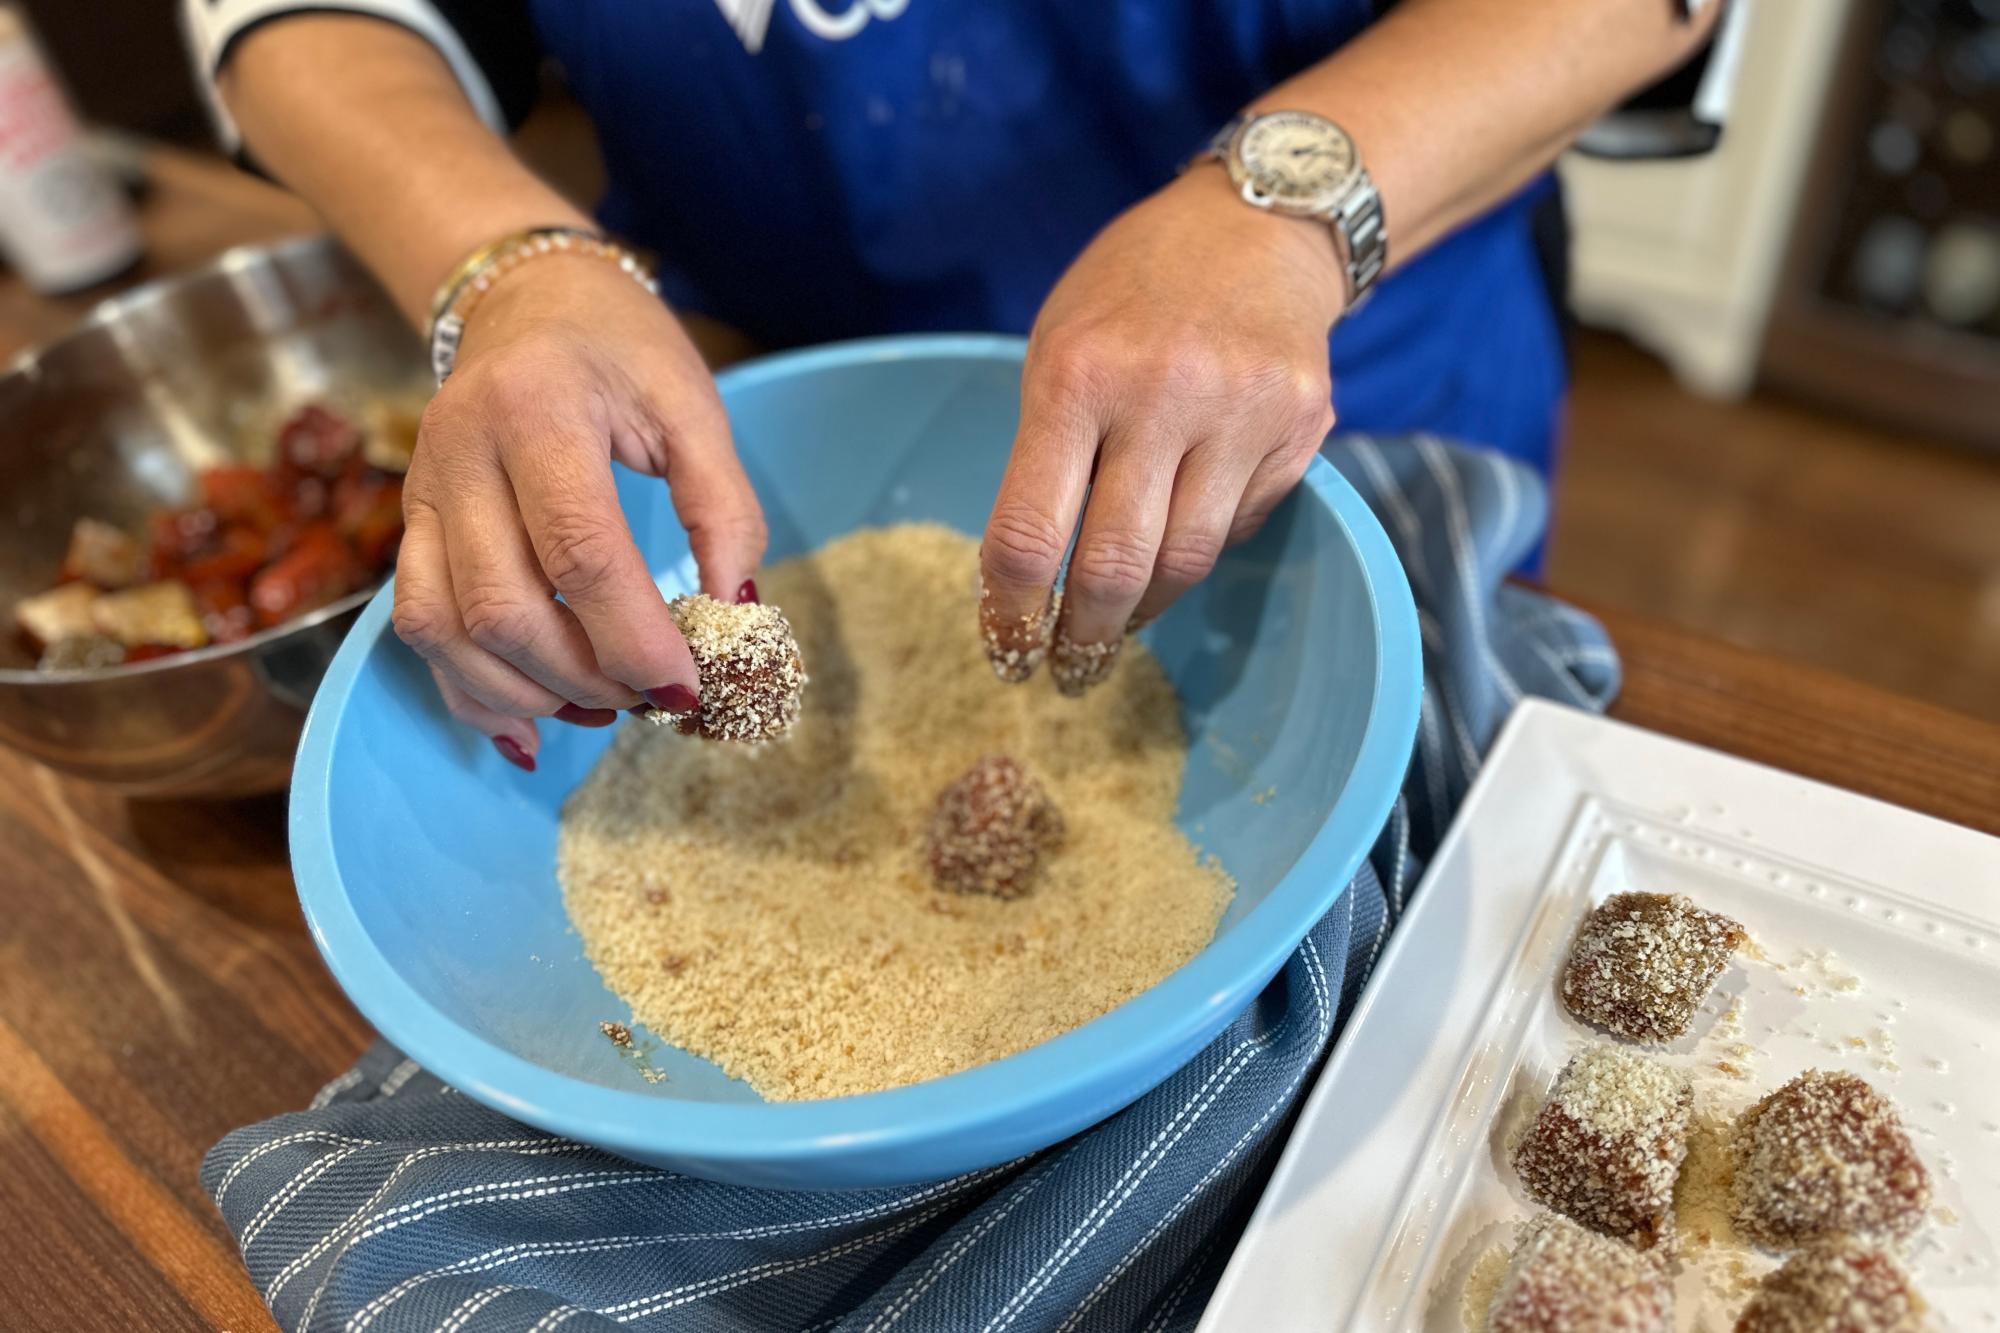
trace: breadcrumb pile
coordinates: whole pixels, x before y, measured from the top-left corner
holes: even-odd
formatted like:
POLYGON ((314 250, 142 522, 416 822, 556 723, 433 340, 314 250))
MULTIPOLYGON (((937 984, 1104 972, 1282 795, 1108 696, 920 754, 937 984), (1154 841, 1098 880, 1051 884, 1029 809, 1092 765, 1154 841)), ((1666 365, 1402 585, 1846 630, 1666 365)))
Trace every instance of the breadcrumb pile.
POLYGON ((629 724, 565 806, 557 855, 566 905, 592 963, 653 1035, 715 1062, 772 1101, 870 1092, 951 1073, 1027 1048, 1096 1017, 1163 978, 1207 944, 1234 889, 1226 874, 1200 856, 1173 822, 1187 751, 1178 702, 1157 660, 1135 644, 1116 673, 1082 699, 999 687, 964 601, 976 578, 976 543, 942 526, 906 525, 858 532, 759 576, 768 604, 785 608, 813 677, 798 721, 782 746, 664 744, 646 727, 629 724), (1066 838, 1043 858, 1033 891, 1018 899, 938 891, 928 864, 926 830, 940 793, 984 755, 1011 755, 1033 773, 1062 814, 1066 838))

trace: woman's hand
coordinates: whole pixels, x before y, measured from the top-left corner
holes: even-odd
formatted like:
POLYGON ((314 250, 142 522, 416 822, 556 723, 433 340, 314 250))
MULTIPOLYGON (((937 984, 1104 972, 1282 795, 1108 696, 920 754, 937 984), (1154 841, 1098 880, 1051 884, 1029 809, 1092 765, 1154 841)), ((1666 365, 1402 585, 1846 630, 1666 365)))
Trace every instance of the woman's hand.
POLYGON ((641 699, 674 713, 696 706, 697 669, 629 532, 616 498, 610 460, 668 480, 677 515, 689 534, 704 591, 723 600, 748 600, 767 535, 760 508, 734 453, 726 418, 708 371, 669 310, 615 267, 592 257, 549 255, 523 265, 494 288, 470 316, 453 374, 427 408, 403 496, 407 527, 397 564, 395 631, 429 662, 450 712, 490 737, 509 760, 532 771, 538 741, 532 718, 550 716, 585 725, 607 725, 641 699))
POLYGON ((1024 680, 1047 652, 1058 688, 1076 695, 1107 676, 1128 629, 1153 617, 1209 572, 1225 545, 1251 535, 1298 480, 1332 423, 1327 338, 1344 300, 1344 276, 1326 223, 1266 214, 1242 202, 1221 166, 1203 164, 1118 218, 1087 247, 1050 294, 1032 331, 1024 373, 1021 425, 982 544, 981 628, 996 671, 1006 680, 1024 680), (1078 534, 1057 616, 1051 627, 1052 589, 1072 533, 1078 534))

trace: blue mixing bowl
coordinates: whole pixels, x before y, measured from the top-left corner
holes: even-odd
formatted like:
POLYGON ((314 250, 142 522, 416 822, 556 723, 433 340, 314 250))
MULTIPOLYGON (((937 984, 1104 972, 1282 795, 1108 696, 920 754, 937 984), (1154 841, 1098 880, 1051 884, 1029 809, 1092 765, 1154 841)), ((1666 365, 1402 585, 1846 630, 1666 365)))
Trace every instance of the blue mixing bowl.
MULTIPOLYGON (((1180 1067, 1254 997, 1343 890, 1387 816, 1410 755, 1422 686, 1418 629, 1406 577, 1376 520, 1330 466, 1316 459, 1294 498, 1144 636, 1178 687, 1192 744, 1178 819, 1235 877, 1239 889, 1211 944, 1161 983, 1095 1021, 1019 1054, 954 1075, 881 1093, 815 1102, 767 1103, 696 1056, 665 1048, 651 1058, 667 1080, 651 1084, 597 1031, 600 1020, 629 1016, 588 963, 568 925, 554 873, 559 807, 607 746, 612 732, 547 725, 535 775, 509 767, 483 739, 449 721, 420 662, 392 636, 388 589, 363 611, 316 694, 296 762, 290 805, 292 860, 307 921, 333 973, 360 1011, 391 1041, 457 1089, 517 1119, 643 1162, 719 1180, 784 1188, 862 1187, 931 1179, 1004 1161, 1061 1140, 1124 1107, 1180 1067)), ((989 337, 917 337, 859 342, 768 358, 725 373, 720 381, 742 457, 770 518, 772 559, 807 551, 858 527, 930 519, 980 532, 1017 426, 1021 342, 989 337)), ((637 541, 670 593, 693 586, 689 549, 659 481, 621 472, 618 492, 637 541)))

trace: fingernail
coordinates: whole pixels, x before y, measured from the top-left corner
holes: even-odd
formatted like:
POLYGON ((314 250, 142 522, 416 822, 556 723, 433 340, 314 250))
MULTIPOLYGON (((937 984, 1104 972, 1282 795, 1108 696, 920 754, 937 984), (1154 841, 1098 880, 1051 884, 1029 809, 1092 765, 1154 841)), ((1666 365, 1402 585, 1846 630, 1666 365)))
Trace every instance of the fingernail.
POLYGON ((533 773, 536 769, 536 761, 519 742, 508 736, 497 736, 492 739, 494 746, 505 760, 526 772, 533 773))
POLYGON ((679 715, 699 710, 699 701, 694 691, 684 685, 676 683, 641 691, 648 703, 670 714, 679 715))
POLYGON ((746 579, 737 590, 735 601, 739 604, 753 604, 759 602, 758 591, 754 579, 746 579))
POLYGON ((616 709, 593 709, 570 703, 564 703, 553 715, 557 720, 582 727, 599 728, 612 725, 618 720, 619 714, 616 709))
POLYGON ((1061 591, 1053 593, 1045 610, 1038 614, 1028 613, 1010 621, 995 608, 990 593, 982 584, 979 595, 981 633, 992 669, 1001 680, 1017 684, 1029 678, 1047 654, 1053 627, 1057 621, 1061 604, 1061 591))
POLYGON ((1079 643, 1059 632, 1055 637, 1050 658, 1051 675, 1060 693, 1067 697, 1079 697, 1108 677, 1116 663, 1123 639, 1106 642, 1079 643))

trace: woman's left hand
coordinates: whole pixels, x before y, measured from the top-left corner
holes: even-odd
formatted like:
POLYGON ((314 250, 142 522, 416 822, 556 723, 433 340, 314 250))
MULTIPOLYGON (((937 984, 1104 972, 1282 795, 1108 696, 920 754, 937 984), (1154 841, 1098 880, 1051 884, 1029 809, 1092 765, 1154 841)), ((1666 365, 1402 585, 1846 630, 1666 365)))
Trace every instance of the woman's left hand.
POLYGON ((1344 276, 1327 223, 1264 213, 1240 200, 1220 164, 1201 164, 1115 220, 1078 257, 1047 298, 1031 334, 1023 379, 1021 423, 982 545, 981 628, 996 671, 1006 680, 1024 680, 1046 654, 1060 690, 1077 695, 1108 675, 1128 629, 1153 617, 1209 572, 1225 545, 1251 535, 1297 482, 1332 423, 1327 338, 1345 300, 1344 276), (1052 617, 1054 585, 1072 534, 1078 534, 1057 616, 1052 617))

